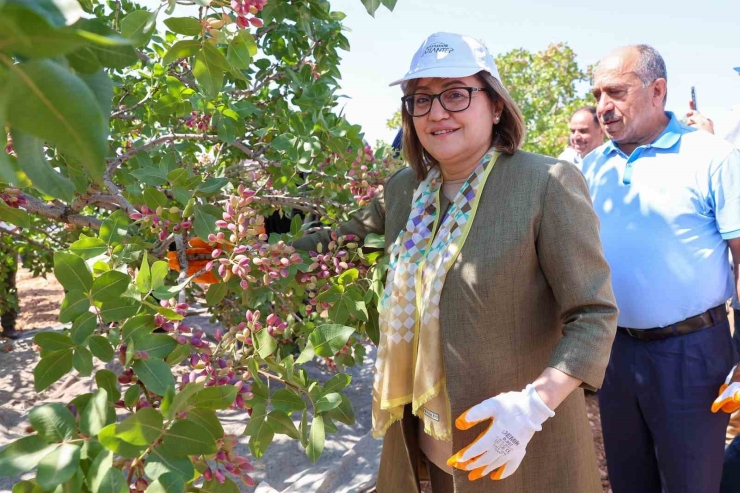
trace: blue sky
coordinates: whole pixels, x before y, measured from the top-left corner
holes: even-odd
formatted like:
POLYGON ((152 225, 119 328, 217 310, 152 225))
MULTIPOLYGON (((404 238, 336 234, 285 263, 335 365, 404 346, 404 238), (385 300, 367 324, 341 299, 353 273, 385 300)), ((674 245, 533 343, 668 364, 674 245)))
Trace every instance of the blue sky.
MULTIPOLYGON (((455 32, 475 37, 483 41, 494 55, 516 48, 539 51, 551 43, 566 42, 573 48, 582 66, 593 63, 612 49, 625 44, 647 43, 653 45, 664 56, 668 70, 668 110, 684 113, 688 108, 691 85, 695 86, 700 110, 720 123, 730 106, 740 103, 740 77, 731 67, 740 66, 740 0, 674 0, 620 0, 616 2, 576 2, 528 0, 399 0, 393 13, 381 7, 374 18, 369 16, 359 0, 333 0, 331 8, 345 12, 351 51, 342 53, 340 93, 351 98, 342 100, 347 119, 362 126, 370 143, 380 139, 391 141, 394 133, 386 128, 386 122, 400 105, 400 88, 387 85, 405 74, 412 56, 425 37, 436 31, 455 32)), ((181 6, 173 15, 186 15, 181 6)), ((144 3, 159 4, 159 0, 145 0, 144 3)), ((563 122, 563 132, 567 132, 567 122, 563 122)))

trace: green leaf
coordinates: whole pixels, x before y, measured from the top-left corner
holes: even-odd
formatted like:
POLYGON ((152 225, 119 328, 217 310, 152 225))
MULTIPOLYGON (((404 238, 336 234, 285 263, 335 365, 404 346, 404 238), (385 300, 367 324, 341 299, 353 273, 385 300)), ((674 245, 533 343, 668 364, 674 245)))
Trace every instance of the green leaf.
POLYGON ((92 286, 92 276, 84 260, 80 257, 71 253, 61 252, 54 253, 54 275, 67 291, 78 290, 85 292, 89 292, 92 286))
POLYGON ((228 285, 225 283, 219 283, 210 285, 207 292, 205 297, 206 301, 209 306, 214 306, 221 302, 229 291, 228 285))
POLYGON ((194 210, 194 229, 197 236, 206 241, 208 241, 208 235, 217 233, 219 229, 215 224, 217 218, 212 215, 205 212, 202 206, 195 205, 194 210))
POLYGON ((249 447, 252 454, 256 459, 260 459, 264 454, 274 438, 274 432, 267 419, 267 415, 263 413, 256 416, 254 412, 249 422, 252 426, 249 443, 249 447), (256 419, 253 425, 251 421, 256 419))
POLYGON ((345 271, 339 276, 337 280, 339 285, 346 286, 352 284, 357 280, 359 276, 359 272, 356 268, 352 268, 345 271))
POLYGON ((134 47, 138 47, 146 44, 154 32, 156 25, 156 19, 159 9, 153 13, 146 10, 136 10, 129 13, 121 22, 121 34, 130 40, 134 47))
POLYGON ((381 0, 361 0, 367 11, 370 15, 374 17, 376 10, 380 7, 381 3, 381 0))
POLYGON ((194 455, 204 455, 216 453, 218 449, 215 440, 209 431, 202 426, 190 420, 177 420, 167 432, 163 441, 163 446, 169 454, 175 457, 182 457, 194 455))
POLYGON ((50 386, 71 370, 73 365, 73 356, 71 348, 50 352, 44 356, 33 370, 34 376, 34 388, 36 392, 41 392, 50 386))
POLYGON ((85 40, 77 35, 72 29, 55 29, 40 15, 30 10, 15 7, 11 4, 4 9, 0 18, 0 46, 4 52, 20 55, 27 58, 49 58, 65 54, 84 44, 85 40))
POLYGON ((124 404, 128 407, 132 407, 138 403, 141 392, 141 387, 137 384, 135 385, 131 385, 126 391, 124 395, 124 404))
POLYGON ((182 40, 175 43, 168 51, 163 58, 162 62, 164 65, 168 65, 182 58, 189 57, 197 53, 201 47, 201 42, 198 40, 182 40))
POLYGON ((102 361, 107 362, 112 361, 114 354, 114 349, 105 337, 101 336, 91 336, 89 340, 89 348, 93 355, 102 361))
POLYGON ((40 460, 58 445, 49 445, 40 435, 31 435, 12 442, 3 449, 0 453, 0 477, 10 477, 19 475, 36 467, 40 460))
POLYGON ((317 400, 315 404, 315 412, 320 413, 327 412, 337 407, 341 404, 342 397, 339 393, 332 392, 324 395, 317 400))
POLYGON ((136 283, 137 289, 140 293, 144 294, 148 294, 151 290, 151 271, 148 263, 147 254, 145 250, 145 252, 138 273, 136 277, 136 283))
POLYGON ((157 166, 147 166, 131 171, 130 174, 145 185, 154 187, 164 185, 167 181, 166 176, 166 172, 157 166))
POLYGON ((117 425, 114 423, 104 427, 99 433, 97 438, 105 448, 125 458, 135 458, 141 455, 146 447, 138 447, 127 443, 115 436, 117 425))
MULTIPOLYGON (((30 226, 30 217, 28 213, 21 209, 9 207, 2 201, 0 201, 0 220, 20 227, 27 228, 30 226)), ((0 160, 3 159, 4 156, 0 156, 0 160)), ((2 179, 2 175, 0 175, 0 179, 2 179)))
POLYGON ((123 320, 133 316, 138 312, 141 306, 140 302, 131 298, 122 297, 115 300, 103 302, 101 307, 100 314, 105 322, 115 322, 123 320))
POLYGON ((92 492, 99 493, 128 493, 129 489, 124 476, 120 469, 113 467, 113 453, 109 451, 104 451, 99 453, 90 468, 87 477, 87 482, 92 492))
POLYGON ((90 302, 88 296, 83 292, 79 290, 73 290, 68 292, 64 299, 60 308, 59 322, 66 323, 71 322, 88 311, 90 306, 90 302))
POLYGON ((253 334, 254 339, 256 346, 257 352, 263 359, 268 357, 274 352, 277 347, 277 342, 269 333, 266 329, 263 329, 253 334))
POLYGON ((43 488, 50 490, 73 477, 77 471, 80 459, 80 448, 79 444, 62 443, 53 450, 39 462, 36 478, 39 485, 43 488))
POLYGON ((138 446, 149 446, 160 437, 163 427, 163 418, 160 412, 151 408, 143 408, 127 418, 116 427, 116 437, 130 444, 138 446))
POLYGON ((151 269, 151 285, 152 289, 156 290, 163 286, 165 282, 166 277, 169 272, 169 267, 167 262, 163 261, 157 261, 152 264, 151 269))
POLYGON ((147 387, 151 391, 159 395, 164 395, 169 387, 175 387, 174 377, 169 366, 164 361, 153 359, 148 360, 139 360, 134 363, 133 367, 134 371, 138 377, 147 387))
POLYGON ((29 414, 29 421, 31 425, 42 438, 48 442, 60 442, 72 438, 76 431, 76 423, 74 415, 64 405, 56 403, 52 403, 33 408, 29 414))
POLYGON ((146 493, 184 493, 185 489, 185 481, 178 473, 166 473, 161 475, 151 484, 146 488, 146 493))
POLYGON ((294 423, 286 413, 278 410, 274 410, 267 415, 267 420, 272 429, 275 434, 283 434, 295 439, 300 439, 300 434, 294 423))
POLYGON ((197 423, 207 429, 214 439, 218 440, 224 437, 224 430, 214 410, 202 408, 194 408, 189 411, 187 418, 189 420, 197 423))
POLYGON ((231 182, 228 178, 209 178, 196 188, 197 191, 207 194, 215 193, 220 191, 220 190, 231 182))
MULTIPOLYGON (((219 483, 215 477, 210 481, 206 481, 201 489, 201 493, 239 493, 240 489, 231 479, 227 478, 223 484, 219 483)), ((193 0, 197 3, 199 3, 210 0, 193 0)))
POLYGON ((150 358, 163 359, 170 355, 178 344, 174 338, 165 334, 148 334, 136 340, 135 345, 137 351, 145 351, 150 358))
POLYGON ((98 238, 81 235, 81 238, 70 246, 70 250, 75 254, 84 259, 92 258, 107 252, 107 246, 104 241, 98 238))
POLYGON ((224 71, 213 52, 205 49, 203 49, 195 55, 192 72, 205 96, 210 99, 215 99, 218 95, 223 84, 224 71))
POLYGON ((18 156, 18 161, 21 165, 24 173, 31 179, 35 188, 47 195, 70 202, 74 197, 75 187, 70 180, 54 169, 46 158, 44 150, 44 141, 19 130, 12 130, 13 147, 18 156))
POLYGON ((50 331, 51 332, 43 332, 37 333, 34 337, 34 343, 36 344, 46 351, 55 351, 59 350, 70 349, 74 347, 74 343, 69 336, 63 333, 50 331))
POLYGON ((325 433, 323 417, 319 415, 314 415, 308 439, 308 445, 306 448, 306 453, 311 462, 316 463, 323 451, 325 443, 325 433))
POLYGON ((222 385, 224 386, 211 387, 201 390, 194 394, 190 400, 190 404, 194 406, 213 410, 220 409, 226 409, 233 403, 237 395, 237 389, 232 385, 222 385))
POLYGON ((330 378, 324 385, 322 390, 326 393, 333 392, 337 392, 343 389, 348 386, 352 379, 351 375, 339 373, 330 378))
POLYGON ((78 35, 92 42, 67 55, 67 59, 72 67, 77 71, 86 74, 96 73, 102 67, 122 69, 139 62, 136 52, 127 39, 122 37, 98 19, 81 19, 72 26, 77 28, 78 35), (106 40, 106 43, 101 43, 100 40, 106 40))
POLYGON ((237 35, 233 38, 229 44, 227 54, 227 59, 232 66, 237 69, 248 69, 251 63, 253 56, 255 56, 257 51, 257 46, 251 34, 246 30, 240 30, 237 35))
POLYGON ((192 463, 190 459, 186 457, 175 457, 169 454, 169 452, 162 447, 156 447, 147 458, 145 469, 146 475, 153 479, 157 479, 164 474, 175 473, 186 481, 192 480, 196 474, 192 463))
POLYGON ((112 245, 120 243, 125 237, 127 233, 127 228, 129 223, 129 219, 123 211, 117 210, 102 222, 99 234, 99 238, 104 241, 106 245, 112 245))
POLYGON ((316 355, 312 343, 309 341, 304 348, 301 353, 299 357, 295 362, 296 365, 301 365, 313 359, 316 355))
POLYGON ((88 86, 78 77, 60 65, 49 60, 39 60, 14 65, 9 75, 6 90, 8 95, 6 113, 9 123, 14 130, 20 130, 56 146, 58 150, 80 162, 96 181, 101 181, 105 169, 108 129, 105 118, 95 96, 88 86))
POLYGON ((112 108, 113 88, 112 81, 105 71, 101 69, 93 74, 81 74, 80 77, 83 81, 94 94, 106 121, 108 123, 112 108))
POLYGON ((153 210, 156 210, 160 206, 164 208, 168 206, 169 201, 164 193, 154 188, 149 187, 144 190, 143 194, 144 200, 146 205, 153 210))
POLYGON ((270 399, 270 401, 274 409, 285 412, 289 414, 293 412, 305 410, 306 405, 302 398, 292 390, 285 388, 287 389, 280 389, 274 392, 270 399))
POLYGON ((78 347, 74 349, 73 358, 73 367, 79 372, 81 376, 91 376, 93 369, 93 357, 91 353, 87 348, 83 347, 78 347))
POLYGON ((112 403, 116 402, 121 398, 121 394, 117 387, 117 375, 111 371, 106 369, 103 369, 96 372, 95 376, 95 380, 98 387, 106 390, 108 401, 112 403))
POLYGON ((99 388, 95 393, 83 412, 80 419, 80 431, 88 436, 96 436, 106 424, 108 409, 108 398, 107 391, 103 388, 99 388))
POLYGON ((94 300, 103 302, 116 300, 126 291, 131 281, 130 275, 117 271, 113 270, 104 273, 94 280, 92 287, 92 295, 94 300))
POLYGON ((190 356, 191 352, 191 347, 187 344, 179 344, 173 351, 166 359, 167 364, 171 366, 177 365, 183 361, 190 356))
POLYGON ((201 34, 202 30, 204 29, 200 22, 194 17, 173 17, 165 20, 164 23, 170 30, 176 33, 191 36, 195 36, 201 34))
POLYGON ((356 330, 352 327, 336 324, 328 324, 317 327, 310 335, 309 339, 316 355, 324 357, 333 357, 338 351, 344 347, 348 339, 356 330))
POLYGON ((179 413, 187 409, 189 405, 190 398, 204 387, 204 383, 198 383, 192 382, 187 384, 186 385, 181 392, 176 393, 172 403, 167 412, 167 418, 171 419, 179 413))
POLYGON ((77 345, 81 345, 85 343, 90 335, 92 335, 97 326, 97 316, 89 311, 81 315, 74 320, 70 333, 71 342, 77 345))
POLYGON ((329 411, 327 415, 332 419, 336 420, 348 425, 351 425, 355 423, 355 415, 350 401, 345 395, 341 395, 341 401, 340 405, 333 409, 329 411))

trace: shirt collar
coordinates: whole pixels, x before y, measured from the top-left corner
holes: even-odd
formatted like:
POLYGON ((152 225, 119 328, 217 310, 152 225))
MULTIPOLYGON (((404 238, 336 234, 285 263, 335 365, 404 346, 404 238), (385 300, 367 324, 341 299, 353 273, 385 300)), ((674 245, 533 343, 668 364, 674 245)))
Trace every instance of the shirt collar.
MULTIPOLYGON (((682 135, 693 130, 692 128, 682 124, 676 117, 674 113, 668 111, 664 113, 670 118, 668 125, 657 139, 645 147, 653 147, 666 150, 670 149, 678 143, 682 135)), ((610 139, 604 146, 602 153, 607 155, 613 152, 622 152, 616 144, 610 139)))

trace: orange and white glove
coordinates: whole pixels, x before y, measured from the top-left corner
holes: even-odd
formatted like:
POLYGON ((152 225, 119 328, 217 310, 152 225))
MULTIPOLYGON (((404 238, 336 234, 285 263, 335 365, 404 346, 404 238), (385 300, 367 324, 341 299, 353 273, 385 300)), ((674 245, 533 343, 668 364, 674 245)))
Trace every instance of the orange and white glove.
POLYGON ((555 414, 540 398, 534 387, 530 383, 523 391, 502 393, 471 408, 458 417, 455 424, 458 429, 465 430, 485 420, 491 420, 489 427, 477 439, 454 455, 447 461, 447 465, 460 469, 470 471, 469 480, 476 480, 491 473, 491 479, 496 480, 505 479, 516 471, 525 456, 526 448, 534 433, 542 429, 542 423, 555 414))
POLYGON ((719 395, 712 404, 711 412, 715 413, 721 410, 727 413, 732 413, 740 409, 740 382, 731 382, 737 366, 734 366, 726 378, 724 385, 720 386, 719 395))

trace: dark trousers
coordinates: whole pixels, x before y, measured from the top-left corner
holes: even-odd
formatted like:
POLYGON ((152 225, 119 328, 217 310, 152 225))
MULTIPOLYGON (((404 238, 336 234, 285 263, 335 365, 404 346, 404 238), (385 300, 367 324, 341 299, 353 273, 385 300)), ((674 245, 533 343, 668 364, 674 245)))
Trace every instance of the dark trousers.
MULTIPOLYGON (((16 277, 17 271, 17 263, 13 262, 10 268, 6 279, 2 282, 0 282, 0 295, 7 299, 14 297, 17 303, 16 277)), ((18 312, 16 308, 11 308, 4 311, 0 314, 0 325, 3 330, 14 330, 15 328, 18 312)), ((0 254, 0 255, 5 254, 4 249, 0 254)))
MULTIPOLYGON (((721 493, 740 493, 740 435, 737 435, 725 451, 725 455, 721 488, 721 493)), ((734 309, 734 319, 735 323, 733 339, 736 351, 740 354, 740 310, 734 309)))
POLYGON ((618 330, 603 386, 599 393, 604 442, 610 481, 614 493, 719 493, 722 473, 725 433, 729 419, 728 413, 711 413, 711 405, 736 358, 730 335, 729 323, 725 320, 709 328, 657 341, 640 341, 618 330))

